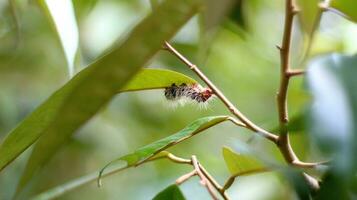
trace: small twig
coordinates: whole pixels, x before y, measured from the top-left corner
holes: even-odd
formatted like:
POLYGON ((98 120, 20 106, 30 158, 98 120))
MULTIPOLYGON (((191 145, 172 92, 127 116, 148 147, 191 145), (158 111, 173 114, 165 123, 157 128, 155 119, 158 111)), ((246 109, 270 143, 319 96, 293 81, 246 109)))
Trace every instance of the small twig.
POLYGON ((202 185, 206 187, 213 200, 218 200, 218 198, 215 193, 214 190, 214 188, 211 183, 202 172, 200 167, 199 166, 199 162, 197 160, 196 156, 193 155, 191 158, 192 162, 193 165, 197 174, 200 178, 201 181, 200 182, 202 185))
POLYGON ((247 126, 243 123, 232 117, 230 117, 227 119, 233 123, 238 126, 245 127, 246 129, 247 126))
POLYGON ((257 132, 264 137, 275 143, 277 142, 278 138, 279 137, 261 128, 252 122, 235 107, 225 96, 201 71, 197 66, 193 64, 173 47, 167 42, 165 42, 163 48, 173 54, 185 64, 203 80, 206 84, 213 92, 226 106, 233 115, 237 117, 240 121, 244 123, 246 127, 247 128, 255 132, 257 132))
POLYGON ((224 200, 229 200, 229 198, 225 192, 223 190, 222 192, 222 187, 208 172, 200 163, 199 166, 200 168, 203 173, 215 188, 221 195, 222 196, 224 200))
POLYGON ((167 158, 171 161, 175 163, 184 164, 192 164, 192 161, 191 160, 178 157, 171 153, 168 153, 167 156, 167 158))
POLYGON ((177 185, 180 185, 192 177, 196 175, 197 175, 197 174, 196 170, 194 170, 190 172, 186 174, 185 174, 178 178, 175 182, 177 185))

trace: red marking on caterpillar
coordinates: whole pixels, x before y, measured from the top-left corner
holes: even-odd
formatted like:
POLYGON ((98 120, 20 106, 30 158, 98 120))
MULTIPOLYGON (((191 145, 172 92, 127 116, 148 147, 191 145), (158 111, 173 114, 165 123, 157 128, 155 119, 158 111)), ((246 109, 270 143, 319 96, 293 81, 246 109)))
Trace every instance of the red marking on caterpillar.
POLYGON ((213 93, 210 88, 205 88, 201 86, 198 84, 186 84, 184 83, 180 85, 173 84, 169 87, 165 88, 164 94, 167 100, 175 102, 177 102, 182 105, 188 101, 195 102, 202 104, 206 107, 206 103, 213 97, 213 93))

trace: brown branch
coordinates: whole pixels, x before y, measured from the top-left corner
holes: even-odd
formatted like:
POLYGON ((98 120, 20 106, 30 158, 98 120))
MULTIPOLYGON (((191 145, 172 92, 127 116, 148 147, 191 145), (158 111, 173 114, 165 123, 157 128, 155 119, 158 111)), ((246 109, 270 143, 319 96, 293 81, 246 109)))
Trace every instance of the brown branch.
MULTIPOLYGON (((283 156, 287 163, 291 165, 300 166, 309 166, 309 164, 304 163, 299 160, 294 152, 290 143, 287 126, 288 120, 287 96, 289 81, 291 77, 290 60, 290 51, 293 22, 294 17, 297 11, 296 12, 295 6, 293 0, 286 0, 285 16, 284 31, 283 35, 282 44, 280 48, 279 47, 280 53, 281 66, 280 69, 280 84, 277 95, 277 102, 279 118, 280 134, 278 141, 278 146, 283 156)), ((312 188, 318 189, 318 184, 317 180, 310 176, 304 173, 305 179, 312 188)))
POLYGON ((190 172, 186 174, 185 174, 180 177, 175 181, 176 185, 180 185, 192 177, 196 175, 197 175, 197 174, 196 170, 194 170, 190 172))
POLYGON ((200 183, 204 186, 205 186, 212 198, 212 199, 217 200, 218 200, 218 198, 215 193, 214 190, 214 188, 211 183, 206 177, 201 170, 201 168, 199 166, 199 162, 197 160, 196 156, 193 155, 191 158, 192 162, 193 165, 197 174, 200 178, 201 179, 200 183))
POLYGON ((222 192, 222 187, 208 172, 200 163, 199 166, 200 168, 203 173, 215 188, 221 195, 222 196, 224 200, 229 200, 229 198, 225 192, 223 190, 222 192))
POLYGON ((285 159, 288 163, 292 163, 293 161, 297 160, 297 158, 291 147, 288 135, 288 131, 286 127, 288 122, 287 96, 287 94, 290 77, 288 74, 289 70, 290 49, 292 32, 293 20, 295 14, 294 10, 295 10, 292 0, 286 0, 285 17, 284 31, 283 35, 282 44, 280 48, 279 47, 280 53, 281 64, 280 73, 280 82, 279 89, 277 95, 278 112, 279 116, 280 135, 278 141, 278 145, 285 159))
POLYGON ((225 105, 233 115, 237 117, 240 121, 244 123, 247 128, 253 131, 258 133, 264 137, 275 143, 278 141, 278 137, 275 135, 261 128, 252 122, 235 107, 225 96, 201 71, 197 66, 193 64, 181 54, 173 47, 167 42, 165 42, 163 48, 173 54, 185 64, 203 80, 206 84, 213 92, 225 105))

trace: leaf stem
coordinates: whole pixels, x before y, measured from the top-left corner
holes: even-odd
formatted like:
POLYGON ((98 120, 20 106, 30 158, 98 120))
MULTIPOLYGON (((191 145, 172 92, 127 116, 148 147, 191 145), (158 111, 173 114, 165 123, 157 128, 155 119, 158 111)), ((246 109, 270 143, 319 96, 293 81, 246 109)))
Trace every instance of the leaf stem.
POLYGON ((231 186, 234 182, 237 177, 240 176, 245 176, 258 173, 262 173, 271 171, 271 170, 266 168, 263 168, 259 169, 255 169, 242 172, 241 172, 231 175, 225 183, 221 190, 224 194, 226 190, 231 187, 231 186))

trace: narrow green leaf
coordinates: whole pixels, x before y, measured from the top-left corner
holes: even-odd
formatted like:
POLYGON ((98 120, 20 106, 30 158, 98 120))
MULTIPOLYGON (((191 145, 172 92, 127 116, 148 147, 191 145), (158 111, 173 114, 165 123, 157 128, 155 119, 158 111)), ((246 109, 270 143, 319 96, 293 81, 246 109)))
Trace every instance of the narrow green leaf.
POLYGON ((215 116, 213 117, 209 117, 201 118, 193 122, 180 131, 172 135, 157 141, 138 149, 134 152, 130 154, 126 155, 114 160, 106 165, 101 171, 99 175, 98 181, 98 185, 100 185, 100 180, 101 176, 106 169, 113 164, 124 161, 128 164, 126 167, 139 165, 158 153, 176 144, 196 135, 204 130, 224 121, 228 119, 228 116, 215 116))
POLYGON ((229 170, 232 175, 236 175, 242 173, 250 171, 259 170, 264 168, 263 164, 259 161, 251 156, 245 155, 240 154, 227 147, 223 147, 222 151, 224 159, 229 170))
POLYGON ((173 184, 174 185, 171 185, 156 195, 153 199, 154 200, 184 200, 186 199, 180 189, 177 185, 173 184))
POLYGON ((40 4, 42 9, 47 15, 51 23, 55 28, 63 49, 66 58, 68 70, 71 78, 74 74, 75 61, 78 50, 79 44, 79 33, 77 25, 76 18, 72 2, 71 0, 60 0, 62 1, 54 0, 38 0, 39 4, 40 4))
POLYGON ((350 20, 356 22, 357 22, 357 1, 353 0, 331 0, 331 2, 330 6, 335 9, 342 13, 342 16, 346 17, 350 20))
POLYGON ((44 133, 37 143, 33 151, 20 182, 19 188, 22 188, 61 145, 66 142, 71 135, 86 122, 108 102, 155 54, 156 52, 160 50, 163 42, 173 36, 176 31, 196 13, 199 5, 200 0, 185 0, 180 2, 167 1, 161 4, 155 12, 144 19, 141 23, 136 26, 128 37, 122 43, 117 45, 107 54, 99 59, 77 75, 64 86, 56 92, 43 104, 37 109, 14 130, 7 137, 0 146, 0 169, 2 169, 7 165, 44 133), (154 30, 156 34, 148 34, 154 30))

